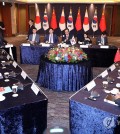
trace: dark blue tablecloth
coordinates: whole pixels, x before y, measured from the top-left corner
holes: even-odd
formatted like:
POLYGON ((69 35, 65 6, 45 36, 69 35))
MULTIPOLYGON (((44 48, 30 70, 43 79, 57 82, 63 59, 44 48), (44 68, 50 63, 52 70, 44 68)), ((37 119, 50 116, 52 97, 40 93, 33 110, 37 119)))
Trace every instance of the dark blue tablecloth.
POLYGON ((10 88, 14 85, 13 84, 20 82, 23 84, 24 88, 24 90, 19 89, 17 92, 18 93, 18 97, 12 97, 13 93, 12 92, 4 94, 5 98, 6 96, 5 100, 1 101, 0 102, 0 134, 42 134, 45 129, 46 129, 47 125, 47 104, 48 100, 46 96, 42 93, 42 91, 38 88, 40 92, 38 95, 35 94, 31 88, 31 86, 34 82, 28 77, 24 80, 21 75, 22 70, 18 65, 16 68, 11 64, 4 66, 7 68, 3 69, 2 70, 2 66, 1 61, 5 61, 8 62, 6 53, 2 54, 4 55, 0 55, 0 71, 3 77, 5 72, 9 72, 13 71, 17 74, 16 77, 9 77, 9 82, 5 82, 4 76, 3 79, 0 79, 0 87, 5 87, 9 86, 10 88))
MULTIPOLYGON (((112 63, 113 65, 114 59, 114 57, 117 50, 117 48, 113 46, 110 46, 108 49, 104 48, 99 48, 101 47, 97 45, 93 45, 89 48, 83 48, 83 49, 88 56, 91 61, 91 66, 94 67, 109 67, 112 63)), ((50 48, 50 47, 33 46, 20 46, 21 54, 21 63, 24 64, 34 64, 39 65, 40 61, 40 56, 46 53, 47 53, 50 48)), ((78 45, 77 45, 78 47, 80 46, 78 45)))
POLYGON ((24 64, 28 64, 39 65, 40 61, 40 56, 48 52, 51 47, 47 47, 35 46, 22 46, 21 44, 20 48, 21 54, 21 63, 24 64))
POLYGON ((37 82, 43 87, 47 88, 51 90, 62 91, 76 91, 78 90, 86 84, 91 80, 92 76, 91 64, 90 61, 82 61, 78 63, 73 64, 69 63, 54 63, 49 61, 43 56, 42 55, 40 62, 39 70, 37 78, 37 82))
MULTIPOLYGON (((104 102, 104 100, 107 95, 108 94, 104 92, 102 84, 102 80, 103 81, 107 79, 105 78, 109 76, 115 79, 114 83, 113 84, 109 83, 108 85, 108 89, 106 90, 111 90, 116 87, 116 84, 120 82, 120 80, 116 78, 118 77, 117 69, 116 69, 113 71, 109 72, 107 76, 104 78, 99 77, 95 79, 94 80, 96 84, 96 85, 92 90, 96 91, 100 94, 100 98, 99 96, 96 101, 94 101, 87 99, 90 96, 91 92, 90 90, 89 92, 85 89, 82 89, 75 94, 71 97, 69 102, 70 112, 70 129, 72 134, 113 134, 119 134, 120 130, 120 123, 118 126, 118 117, 120 114, 120 107, 115 105, 109 104, 111 103, 104 102)), ((83 87, 85 88, 87 86, 83 87)))

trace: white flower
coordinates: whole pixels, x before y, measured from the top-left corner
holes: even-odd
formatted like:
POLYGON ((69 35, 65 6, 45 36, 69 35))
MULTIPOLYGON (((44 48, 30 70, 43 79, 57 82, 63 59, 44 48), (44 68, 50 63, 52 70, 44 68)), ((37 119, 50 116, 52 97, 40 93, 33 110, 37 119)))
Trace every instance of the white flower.
POLYGON ((59 60, 60 58, 59 57, 55 57, 55 60, 59 60))

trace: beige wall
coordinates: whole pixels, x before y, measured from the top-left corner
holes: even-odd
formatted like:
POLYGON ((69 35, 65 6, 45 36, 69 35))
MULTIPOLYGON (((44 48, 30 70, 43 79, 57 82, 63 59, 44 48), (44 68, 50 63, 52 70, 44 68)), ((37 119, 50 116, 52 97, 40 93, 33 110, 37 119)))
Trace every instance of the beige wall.
POLYGON ((17 34, 17 24, 16 19, 17 13, 17 9, 14 3, 11 8, 11 19, 12 23, 11 21, 12 29, 12 34, 15 35, 17 34))

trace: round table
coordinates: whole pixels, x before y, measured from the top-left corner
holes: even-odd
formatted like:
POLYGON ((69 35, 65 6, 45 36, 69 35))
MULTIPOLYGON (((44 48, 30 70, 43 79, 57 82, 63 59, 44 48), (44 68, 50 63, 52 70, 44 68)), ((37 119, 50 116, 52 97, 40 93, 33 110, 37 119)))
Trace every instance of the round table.
POLYGON ((92 75, 91 62, 89 61, 81 61, 78 63, 54 63, 50 61, 44 56, 42 54, 40 61, 39 69, 37 78, 37 82, 41 85, 40 86, 47 88, 51 90, 60 91, 76 91, 80 89, 85 85, 92 79, 92 75))

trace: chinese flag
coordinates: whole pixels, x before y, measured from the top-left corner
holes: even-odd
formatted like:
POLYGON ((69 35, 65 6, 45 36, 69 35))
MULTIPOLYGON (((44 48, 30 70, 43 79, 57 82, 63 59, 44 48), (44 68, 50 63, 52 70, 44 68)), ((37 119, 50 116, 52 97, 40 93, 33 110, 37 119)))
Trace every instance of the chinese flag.
POLYGON ((104 11, 103 9, 102 16, 101 17, 99 26, 101 31, 104 32, 102 31, 106 31, 106 23, 104 11))
POLYGON ((114 62, 119 62, 120 60, 120 49, 118 49, 114 58, 114 62))
POLYGON ((52 16, 50 26, 52 27, 50 28, 56 29, 57 27, 57 23, 56 16, 54 8, 53 9, 52 16))
POLYGON ((81 18, 80 12, 80 8, 79 7, 78 12, 75 25, 77 31, 81 30, 82 29, 81 18))

